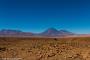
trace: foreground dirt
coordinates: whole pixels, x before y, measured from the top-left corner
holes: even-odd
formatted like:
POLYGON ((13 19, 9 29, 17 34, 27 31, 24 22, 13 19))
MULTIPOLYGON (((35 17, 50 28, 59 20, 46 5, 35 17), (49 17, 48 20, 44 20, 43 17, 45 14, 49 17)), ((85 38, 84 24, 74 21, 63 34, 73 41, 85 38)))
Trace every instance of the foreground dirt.
POLYGON ((11 38, 13 37, 9 38, 4 37, 0 38, 0 60, 5 60, 5 58, 9 58, 6 60, 13 60, 15 59, 13 58, 18 58, 14 60, 89 60, 90 60, 90 38, 88 37, 84 37, 78 38, 80 37, 76 38, 11 38))

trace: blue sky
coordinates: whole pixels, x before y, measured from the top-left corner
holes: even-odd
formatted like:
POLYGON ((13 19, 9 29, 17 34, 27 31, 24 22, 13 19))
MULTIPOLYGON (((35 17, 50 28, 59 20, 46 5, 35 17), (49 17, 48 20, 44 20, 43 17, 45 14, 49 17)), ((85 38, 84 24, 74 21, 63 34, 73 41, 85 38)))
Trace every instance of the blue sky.
POLYGON ((54 27, 58 29, 58 30, 61 29, 65 29, 75 33, 82 33, 82 34, 86 33, 90 33, 90 1, 88 0, 0 0, 0 29, 18 29, 23 31, 38 32, 43 32, 41 31, 48 29, 46 28, 54 27))

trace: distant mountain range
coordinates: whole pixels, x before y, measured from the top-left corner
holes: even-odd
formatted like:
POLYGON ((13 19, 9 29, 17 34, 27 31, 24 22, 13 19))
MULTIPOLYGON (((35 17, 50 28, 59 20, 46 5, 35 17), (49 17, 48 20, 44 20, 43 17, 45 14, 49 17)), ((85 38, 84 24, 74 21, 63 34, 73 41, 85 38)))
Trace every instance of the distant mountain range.
POLYGON ((66 30, 58 30, 54 28, 50 28, 45 31, 39 34, 42 36, 64 36, 69 35, 73 35, 75 34, 66 30))
POLYGON ((37 33, 28 32, 24 32, 17 30, 12 30, 6 29, 0 30, 0 36, 19 36, 30 37, 34 36, 32 37, 36 36, 39 37, 37 36, 41 36, 45 37, 43 36, 48 37, 55 37, 60 36, 58 37, 64 36, 73 35, 75 34, 66 30, 58 30, 54 28, 50 28, 45 31, 41 33, 35 34, 37 33))
POLYGON ((19 30, 14 30, 4 29, 0 31, 0 36, 32 36, 33 34, 34 33, 27 32, 23 32, 19 30))

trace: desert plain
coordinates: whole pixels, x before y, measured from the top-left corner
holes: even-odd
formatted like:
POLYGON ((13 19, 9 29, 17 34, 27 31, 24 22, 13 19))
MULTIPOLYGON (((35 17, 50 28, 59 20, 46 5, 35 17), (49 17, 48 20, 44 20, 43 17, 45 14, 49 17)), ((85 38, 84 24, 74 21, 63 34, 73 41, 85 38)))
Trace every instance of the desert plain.
POLYGON ((49 38, 35 37, 36 38, 32 37, 0 37, 0 60, 90 60, 90 37, 75 37, 59 38, 49 38))

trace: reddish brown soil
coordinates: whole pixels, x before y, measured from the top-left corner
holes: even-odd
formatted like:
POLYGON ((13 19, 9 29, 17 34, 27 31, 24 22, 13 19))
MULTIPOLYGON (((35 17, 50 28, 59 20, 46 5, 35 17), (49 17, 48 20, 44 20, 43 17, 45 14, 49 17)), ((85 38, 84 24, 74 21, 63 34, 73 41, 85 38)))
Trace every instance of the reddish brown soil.
POLYGON ((24 38, 8 37, 3 37, 1 38, 0 39, 0 60, 2 57, 2 60, 4 60, 4 58, 10 58, 8 59, 13 58, 17 58, 17 60, 20 60, 19 58, 21 58, 21 60, 85 60, 90 60, 90 37, 79 37, 75 38, 77 37, 73 38, 24 38))

